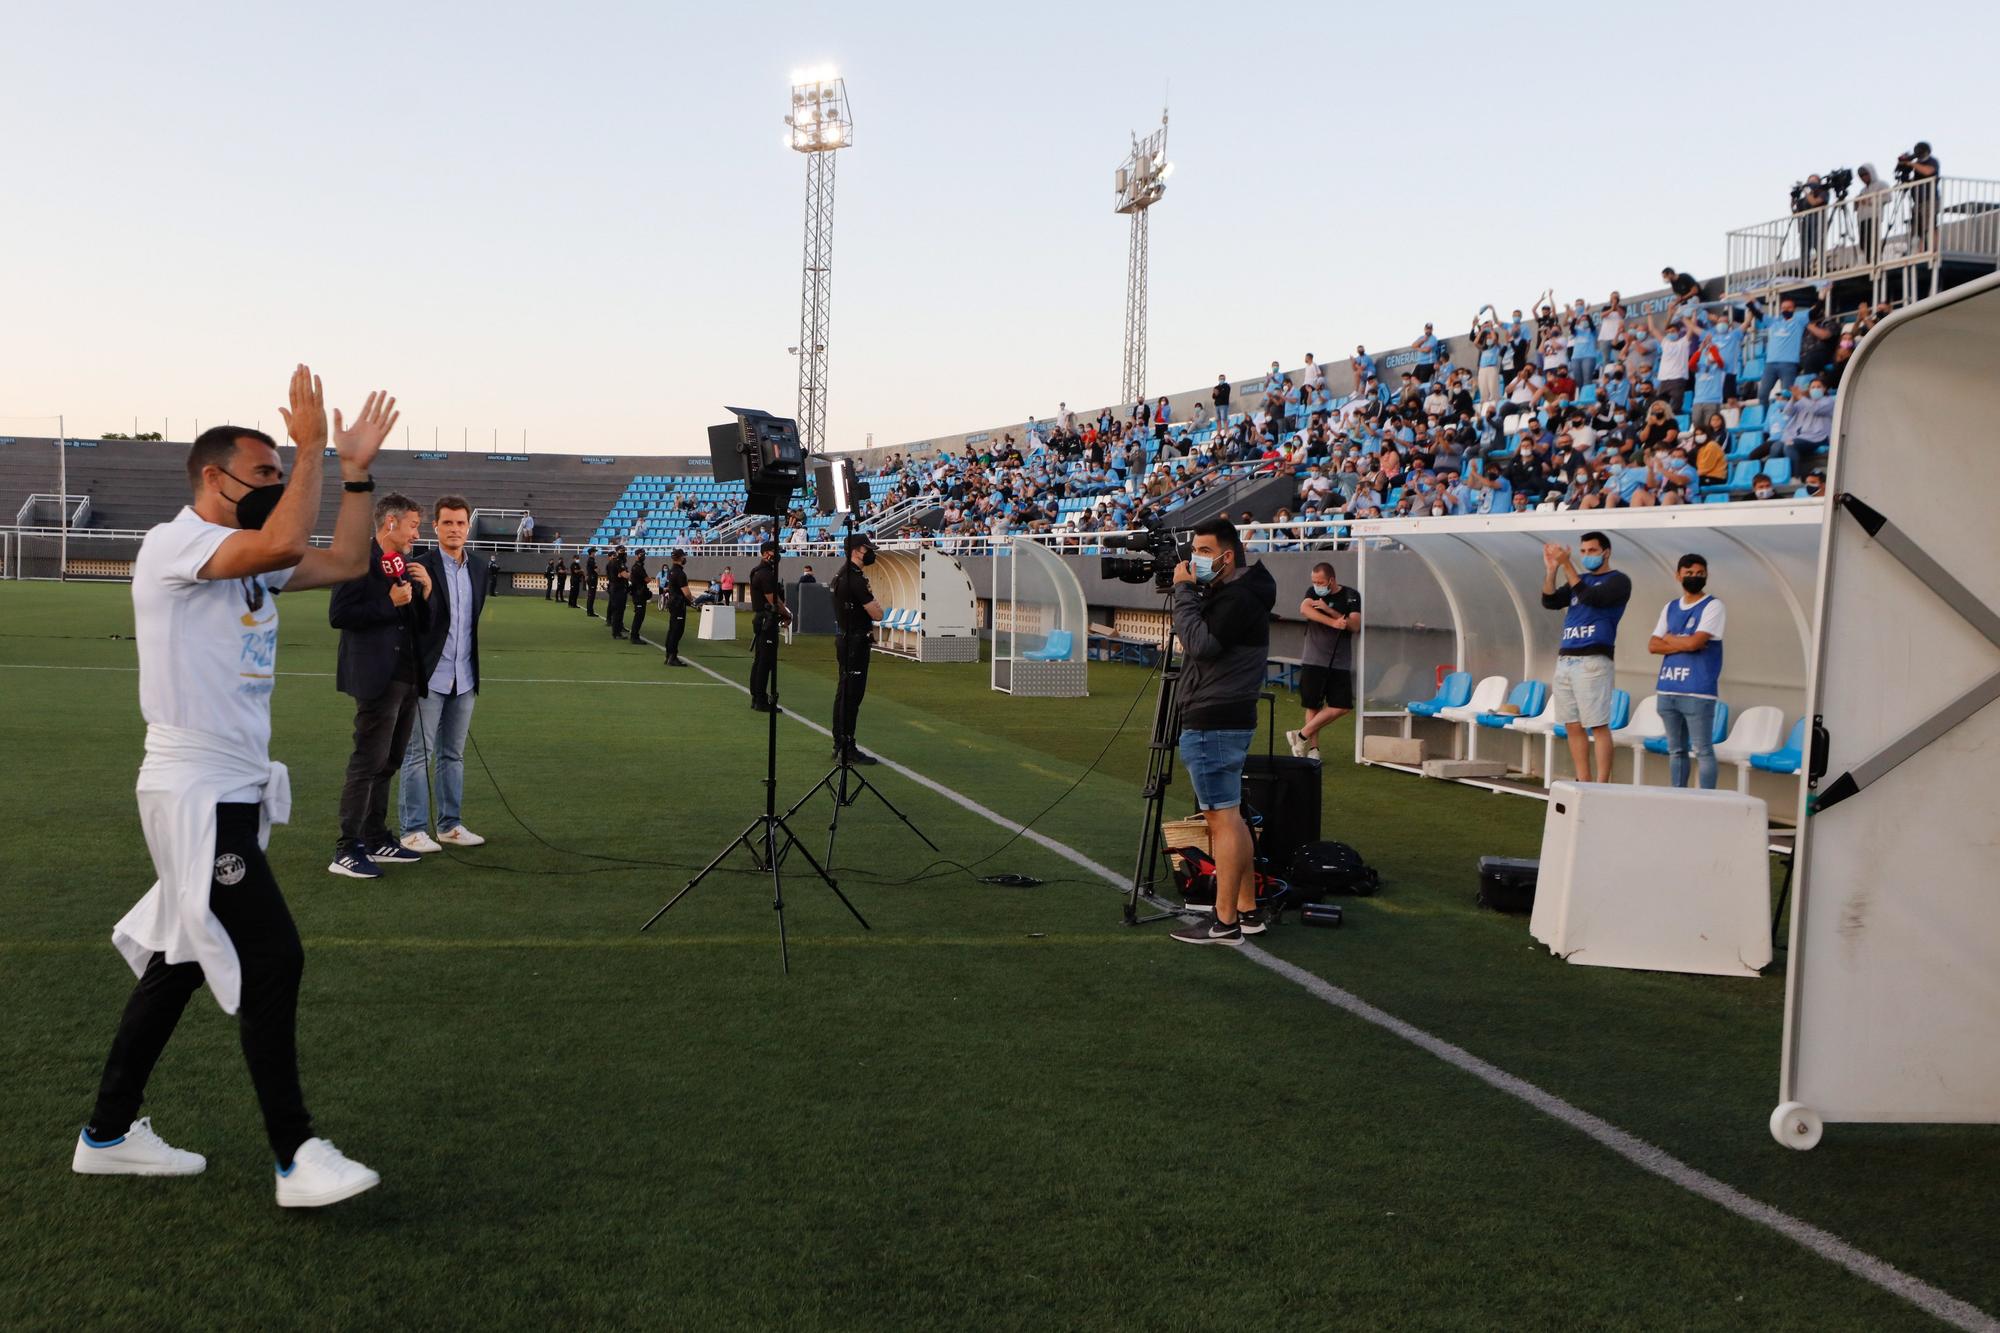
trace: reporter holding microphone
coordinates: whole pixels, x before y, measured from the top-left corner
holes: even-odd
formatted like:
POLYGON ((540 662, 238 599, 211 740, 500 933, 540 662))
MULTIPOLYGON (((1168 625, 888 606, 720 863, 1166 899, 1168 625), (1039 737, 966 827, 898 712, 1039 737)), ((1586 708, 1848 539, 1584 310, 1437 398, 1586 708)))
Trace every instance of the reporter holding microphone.
POLYGON ((424 566, 407 558, 418 534, 421 511, 414 501, 396 492, 378 499, 374 507, 375 533, 368 570, 333 590, 329 605, 329 624, 341 631, 335 687, 356 699, 353 745, 339 805, 340 833, 328 872, 360 879, 380 878, 382 864, 416 862, 421 854, 404 848, 386 826, 391 784, 402 763, 424 688, 418 646, 431 625, 431 576, 424 566))

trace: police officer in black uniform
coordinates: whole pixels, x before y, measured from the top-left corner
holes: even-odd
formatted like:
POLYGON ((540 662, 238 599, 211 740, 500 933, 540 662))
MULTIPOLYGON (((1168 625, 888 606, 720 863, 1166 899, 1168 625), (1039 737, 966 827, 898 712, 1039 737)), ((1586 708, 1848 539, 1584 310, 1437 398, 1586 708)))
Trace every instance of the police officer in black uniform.
POLYGON ((554 589, 554 600, 561 603, 564 599, 567 570, 566 564, 558 551, 553 563, 554 589))
POLYGON ((583 577, 583 566, 580 558, 571 557, 568 574, 568 605, 574 610, 578 605, 583 577))
POLYGON ((665 641, 664 663, 671 667, 684 667, 688 665, 678 655, 678 650, 686 625, 689 598, 687 593, 688 579, 685 571, 686 551, 676 547, 670 554, 670 564, 662 577, 662 596, 671 621, 665 641))
POLYGON ((629 586, 626 580, 627 560, 623 545, 615 545, 605 565, 604 572, 607 583, 607 620, 613 639, 625 639, 624 612, 629 586))
POLYGON ((865 692, 872 647, 871 629, 884 610, 874 596, 863 568, 875 562, 875 547, 870 537, 852 533, 844 542, 845 560, 830 584, 836 627, 836 654, 839 671, 833 712, 834 758, 837 762, 869 765, 878 761, 858 748, 855 738, 858 713, 865 692))
POLYGON ((556 572, 560 562, 552 559, 545 565, 545 600, 551 600, 556 586, 556 572))
POLYGON ((586 613, 588 617, 595 618, 596 614, 594 609, 599 581, 599 567, 595 547, 587 549, 587 557, 585 569, 586 613))
POLYGON ((642 646, 641 629, 649 607, 649 574, 645 564, 645 550, 638 547, 628 573, 629 594, 632 617, 630 640, 633 644, 642 646))
POLYGON ((790 622, 791 614, 785 602, 778 571, 779 546, 775 540, 767 540, 760 545, 760 560, 750 576, 749 589, 753 612, 753 663, 750 682, 751 706, 756 711, 771 711, 777 702, 768 688, 776 665, 779 626, 790 622))

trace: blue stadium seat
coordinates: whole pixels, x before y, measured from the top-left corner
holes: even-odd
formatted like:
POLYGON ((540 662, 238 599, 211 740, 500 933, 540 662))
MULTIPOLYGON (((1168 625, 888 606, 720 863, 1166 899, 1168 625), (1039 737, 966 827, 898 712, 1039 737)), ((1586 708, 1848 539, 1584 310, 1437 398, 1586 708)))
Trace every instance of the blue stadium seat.
POLYGON ((1506 701, 1518 709, 1518 713, 1480 713, 1475 720, 1479 726, 1500 729, 1507 727, 1517 719, 1539 717, 1545 709, 1548 701, 1548 686, 1542 681, 1526 680, 1514 686, 1506 701))
POLYGON ((1806 726, 1806 719, 1802 717, 1796 721, 1783 747, 1772 751, 1750 756, 1750 763, 1753 767, 1771 772, 1785 774, 1798 774, 1802 765, 1806 726))
POLYGON ((1784 486, 1792 481, 1792 467, 1790 459, 1785 457, 1773 457, 1764 461, 1763 470, 1769 477, 1774 486, 1784 486))
POLYGON ((1729 456, 1732 461, 1747 457, 1751 451, 1763 442, 1763 431, 1755 428, 1739 428, 1733 435, 1729 456))
POLYGON ((1411 701, 1406 706, 1408 712, 1417 716, 1434 717, 1445 707, 1462 707, 1469 701, 1474 680, 1469 672, 1454 671, 1445 676, 1436 694, 1429 700, 1411 701))
POLYGON ((1073 636, 1070 630, 1056 630, 1049 635, 1046 643, 1042 648, 1022 653, 1023 660, 1042 662, 1069 660, 1073 646, 1073 636))

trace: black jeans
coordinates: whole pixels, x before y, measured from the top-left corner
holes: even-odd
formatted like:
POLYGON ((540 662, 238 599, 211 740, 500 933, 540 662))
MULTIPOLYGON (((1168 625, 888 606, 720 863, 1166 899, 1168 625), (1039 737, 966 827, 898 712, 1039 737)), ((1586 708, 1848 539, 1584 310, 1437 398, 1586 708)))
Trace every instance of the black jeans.
POLYGON ((592 575, 587 577, 586 584, 586 612, 588 616, 595 617, 594 607, 598 588, 598 576, 592 575))
POLYGON ((750 679, 750 692, 754 703, 776 703, 775 695, 771 689, 771 682, 775 671, 778 648, 778 622, 774 615, 758 614, 753 617, 753 662, 750 679))
POLYGON ((687 618, 687 606, 683 603, 677 606, 670 604, 669 610, 670 624, 665 643, 665 657, 671 659, 678 658, 678 649, 685 630, 687 618))
POLYGON ((836 749, 854 748, 859 708, 865 695, 872 648, 868 634, 864 632, 838 634, 836 641, 836 655, 839 668, 832 727, 836 749))
MULTIPOLYGON (((289 1164, 298 1146, 313 1135, 299 1082, 296 1049, 296 1009, 304 958, 298 933, 257 839, 260 807, 250 802, 217 805, 216 860, 236 882, 211 881, 209 903, 238 953, 241 971, 239 1022, 241 1045, 262 1111, 270 1144, 280 1164, 289 1164)), ((200 965, 192 961, 170 965, 157 953, 131 992, 107 1058, 90 1124, 98 1134, 121 1135, 138 1115, 150 1075, 190 998, 204 981, 200 965)))
POLYGON ((630 598, 632 619, 630 629, 630 637, 632 642, 636 643, 640 641, 641 629, 648 612, 649 599, 641 593, 630 598))
POLYGON ((581 590, 581 578, 573 575, 569 582, 568 605, 572 608, 577 607, 581 590))
POLYGON ((417 689, 408 680, 396 679, 374 700, 357 701, 352 752, 347 768, 339 807, 340 839, 375 846, 391 841, 386 819, 391 783, 401 766, 416 713, 417 689))
POLYGON ((624 616, 627 588, 622 582, 613 581, 608 592, 608 603, 607 618, 611 633, 616 637, 624 634, 624 616))

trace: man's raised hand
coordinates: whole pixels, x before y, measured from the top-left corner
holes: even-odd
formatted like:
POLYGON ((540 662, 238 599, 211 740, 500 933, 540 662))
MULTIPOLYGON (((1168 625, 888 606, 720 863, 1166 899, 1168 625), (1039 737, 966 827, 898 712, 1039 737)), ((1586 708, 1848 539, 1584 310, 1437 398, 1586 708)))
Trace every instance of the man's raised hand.
MULTIPOLYGON (((334 443, 344 466, 364 470, 369 467, 400 415, 395 409, 396 400, 384 391, 377 391, 370 394, 361 413, 350 428, 346 425, 339 410, 334 411, 334 443)), ((322 415, 322 438, 324 438, 324 419, 322 415)))
POLYGON ((327 422, 320 380, 303 362, 296 366, 289 387, 289 408, 280 407, 279 411, 285 422, 289 437, 302 450, 318 451, 324 447, 327 437, 327 422))

